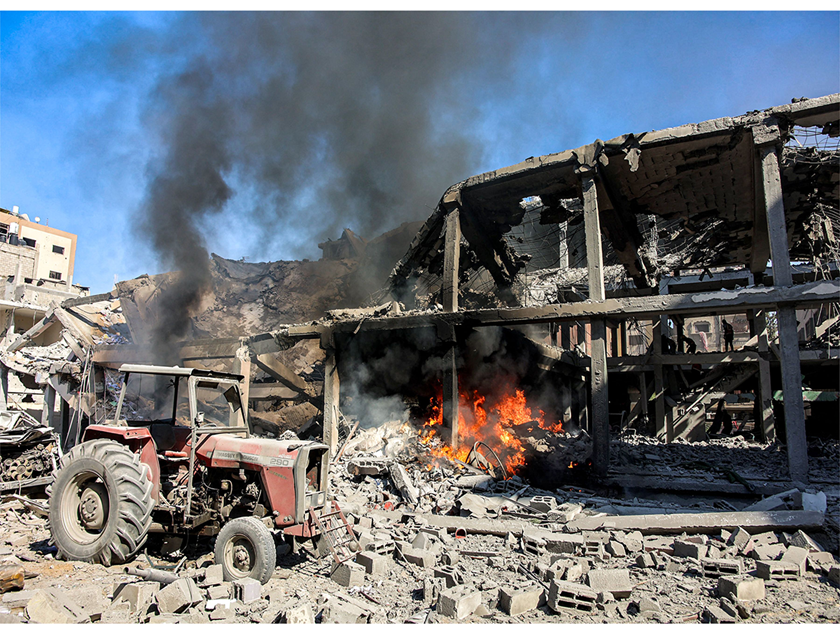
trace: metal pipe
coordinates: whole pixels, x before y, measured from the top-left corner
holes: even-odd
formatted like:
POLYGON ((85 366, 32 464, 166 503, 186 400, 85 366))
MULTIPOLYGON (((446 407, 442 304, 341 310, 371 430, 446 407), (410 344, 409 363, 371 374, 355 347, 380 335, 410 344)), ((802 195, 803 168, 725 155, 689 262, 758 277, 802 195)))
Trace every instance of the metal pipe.
POLYGON ((132 567, 125 567, 124 570, 126 574, 140 577, 146 580, 150 580, 164 584, 169 584, 177 580, 178 576, 173 573, 156 569, 139 569, 132 567))

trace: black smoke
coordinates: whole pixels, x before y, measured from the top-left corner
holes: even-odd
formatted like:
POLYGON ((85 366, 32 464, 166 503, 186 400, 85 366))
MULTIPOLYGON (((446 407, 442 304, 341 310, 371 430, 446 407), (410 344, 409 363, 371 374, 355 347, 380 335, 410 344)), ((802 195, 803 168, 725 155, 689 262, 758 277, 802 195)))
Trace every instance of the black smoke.
POLYGON ((280 233, 297 235, 303 246, 338 235, 347 225, 370 237, 407 220, 425 219, 445 187, 475 172, 483 151, 475 125, 483 91, 489 96, 510 84, 516 55, 526 38, 546 28, 538 14, 402 13, 215 13, 186 15, 172 32, 188 43, 172 55, 172 70, 164 70, 149 102, 145 121, 158 137, 163 150, 150 164, 141 233, 148 237, 164 266, 179 273, 167 288, 155 337, 158 348, 166 348, 188 331, 190 319, 211 279, 204 235, 207 227, 241 191, 248 198, 248 214, 263 227, 251 235, 256 245, 274 242, 280 233))

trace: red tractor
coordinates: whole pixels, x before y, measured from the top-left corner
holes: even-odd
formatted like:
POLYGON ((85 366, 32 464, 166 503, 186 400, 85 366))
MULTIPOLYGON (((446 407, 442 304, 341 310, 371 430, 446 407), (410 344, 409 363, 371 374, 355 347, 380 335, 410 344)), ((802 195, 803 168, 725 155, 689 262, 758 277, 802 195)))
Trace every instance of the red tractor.
POLYGON ((321 552, 327 544, 340 562, 359 547, 337 503, 328 503, 326 494, 329 466, 327 446, 311 441, 265 439, 251 436, 240 393, 240 375, 189 368, 123 365, 124 380, 113 421, 87 427, 80 442, 63 457, 51 491, 49 522, 54 543, 64 559, 110 564, 127 562, 145 546, 149 532, 161 532, 176 539, 189 535, 216 535, 215 561, 222 565, 227 580, 250 577, 266 583, 276 567, 275 534, 281 533, 293 542, 311 538, 321 552))

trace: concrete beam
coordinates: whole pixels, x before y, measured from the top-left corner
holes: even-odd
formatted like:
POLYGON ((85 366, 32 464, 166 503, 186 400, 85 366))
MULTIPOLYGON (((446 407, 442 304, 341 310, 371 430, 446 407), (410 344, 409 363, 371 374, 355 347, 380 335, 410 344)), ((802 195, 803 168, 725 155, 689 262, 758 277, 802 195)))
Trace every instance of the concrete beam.
POLYGON ((816 511, 786 510, 764 512, 758 511, 662 514, 630 516, 598 516, 577 518, 568 524, 581 531, 606 530, 637 530, 645 534, 711 533, 719 534, 721 529, 733 529, 740 527, 752 533, 781 530, 792 531, 799 529, 817 529, 823 526, 824 514, 816 511))
POLYGON ((324 364, 325 370, 323 397, 323 442, 330 448, 330 457, 334 457, 339 447, 339 437, 338 433, 339 417, 340 383, 335 343, 331 335, 325 335, 321 340, 321 347, 327 352, 324 364))
POLYGON ((442 279, 443 307, 445 312, 456 312, 458 308, 459 274, 459 261, 461 236, 459 212, 456 208, 447 216, 445 225, 444 266, 442 279))

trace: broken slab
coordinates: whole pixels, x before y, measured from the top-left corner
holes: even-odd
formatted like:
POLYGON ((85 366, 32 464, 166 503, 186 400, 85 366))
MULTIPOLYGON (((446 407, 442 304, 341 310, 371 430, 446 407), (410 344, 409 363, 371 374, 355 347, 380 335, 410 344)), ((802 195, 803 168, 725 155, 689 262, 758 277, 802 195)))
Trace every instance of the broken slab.
POLYGON ((805 529, 817 529, 823 526, 824 515, 816 511, 783 511, 768 511, 658 514, 654 515, 620 516, 604 516, 582 517, 575 519, 568 527, 581 531, 608 530, 637 530, 645 534, 659 534, 698 533, 717 534, 722 528, 727 529, 740 527, 751 533, 757 532, 805 529))
POLYGON ((389 458, 355 458, 347 463, 347 469, 350 474, 356 476, 381 476, 389 473, 389 465, 394 462, 389 458))
POLYGON ((76 624, 88 622, 90 617, 73 601, 69 595, 52 588, 41 590, 30 599, 26 606, 26 614, 31 622, 42 624, 76 624))
POLYGON ((400 464, 396 462, 392 462, 388 467, 393 483, 406 501, 412 504, 416 504, 419 500, 419 491, 415 488, 411 479, 405 468, 400 464))
POLYGON ((163 614, 183 612, 192 606, 202 602, 204 599, 198 587, 191 578, 181 578, 169 584, 154 595, 157 602, 159 611, 163 614))

